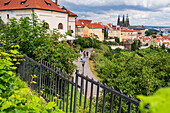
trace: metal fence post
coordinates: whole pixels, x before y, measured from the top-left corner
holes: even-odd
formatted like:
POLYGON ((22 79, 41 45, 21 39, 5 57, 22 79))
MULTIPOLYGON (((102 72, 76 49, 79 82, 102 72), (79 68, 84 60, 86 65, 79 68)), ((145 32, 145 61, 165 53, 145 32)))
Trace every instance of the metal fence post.
POLYGON ((77 93, 78 81, 78 76, 79 70, 76 70, 76 79, 75 88, 74 101, 74 109, 73 113, 76 113, 76 109, 77 97, 77 93))
POLYGON ((39 86, 39 94, 41 90, 41 85, 42 73, 42 65, 41 67, 42 63, 42 59, 41 58, 40 69, 40 76, 38 77, 40 77, 39 81, 40 79, 39 86))

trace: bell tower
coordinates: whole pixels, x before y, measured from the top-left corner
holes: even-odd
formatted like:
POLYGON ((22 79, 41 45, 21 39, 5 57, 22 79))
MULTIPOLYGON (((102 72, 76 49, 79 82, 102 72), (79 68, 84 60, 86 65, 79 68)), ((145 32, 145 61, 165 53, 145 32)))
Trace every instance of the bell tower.
POLYGON ((129 23, 129 18, 127 13, 126 20, 126 25, 127 27, 131 25, 129 23))

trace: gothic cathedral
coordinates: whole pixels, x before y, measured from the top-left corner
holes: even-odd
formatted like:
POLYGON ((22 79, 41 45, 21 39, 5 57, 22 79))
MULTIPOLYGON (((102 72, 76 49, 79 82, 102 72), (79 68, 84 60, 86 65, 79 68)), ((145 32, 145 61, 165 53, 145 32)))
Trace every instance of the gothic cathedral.
POLYGON ((120 19, 120 14, 118 17, 117 25, 121 27, 129 27, 130 26, 129 22, 129 18, 127 13, 126 19, 125 21, 125 16, 123 14, 123 18, 121 22, 120 19))

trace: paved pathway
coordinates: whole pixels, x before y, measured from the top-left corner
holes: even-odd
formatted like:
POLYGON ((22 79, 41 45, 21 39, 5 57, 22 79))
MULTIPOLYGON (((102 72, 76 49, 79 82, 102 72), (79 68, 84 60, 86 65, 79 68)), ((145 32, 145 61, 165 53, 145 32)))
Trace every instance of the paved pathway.
MULTIPOLYGON (((84 50, 87 52, 88 50, 89 54, 89 57, 87 58, 83 58, 83 60, 87 60, 86 61, 84 69, 84 74, 85 76, 88 75, 88 77, 92 79, 92 77, 95 81, 99 81, 98 80, 91 71, 89 65, 89 58, 91 54, 91 52, 94 50, 91 48, 84 50)), ((82 65, 80 61, 82 60, 79 58, 78 57, 78 61, 76 61, 72 62, 76 65, 77 65, 78 68, 77 68, 79 71, 79 73, 82 73, 82 65)), ((91 89, 91 83, 88 82, 88 88, 87 97, 89 98, 90 97, 91 89)), ((97 87, 98 86, 94 85, 93 90, 93 97, 96 97, 97 91, 97 87)), ((81 84, 81 80, 79 76, 78 83, 79 86, 81 84)), ((84 81, 84 87, 86 85, 86 81, 84 81)), ((73 77, 75 78, 75 73, 74 71, 73 77)), ((102 90, 101 88, 100 91, 102 90)), ((82 53, 83 55, 83 52, 82 53)), ((85 87, 84 88, 85 90, 85 87)))

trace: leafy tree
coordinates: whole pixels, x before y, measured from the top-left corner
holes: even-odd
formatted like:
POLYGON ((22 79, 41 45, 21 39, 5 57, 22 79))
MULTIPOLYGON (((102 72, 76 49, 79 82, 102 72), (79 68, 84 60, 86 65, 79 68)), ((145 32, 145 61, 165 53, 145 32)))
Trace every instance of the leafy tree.
POLYGON ((141 44, 140 40, 134 40, 133 44, 131 44, 131 47, 132 51, 139 50, 139 49, 141 45, 141 44))
POLYGON ((72 34, 71 30, 69 30, 65 33, 67 34, 65 35, 72 36, 72 34))
POLYGON ((147 30, 145 33, 146 36, 151 36, 149 35, 157 34, 155 31, 147 30))
POLYGON ((115 42, 120 43, 120 39, 117 37, 113 37, 115 38, 115 42))
MULTIPOLYGON (((136 100, 136 95, 142 94, 145 95, 151 95, 158 89, 162 87, 168 87, 170 82, 169 76, 170 70, 170 57, 169 53, 158 48, 155 50, 148 48, 149 49, 139 50, 134 52, 130 52, 123 50, 118 50, 108 51, 113 53, 112 58, 110 58, 110 56, 105 55, 106 53, 96 51, 96 53, 92 53, 92 60, 94 61, 95 65, 95 69, 98 73, 98 75, 101 79, 102 84, 106 83, 108 87, 112 87, 112 86, 118 91, 122 90, 124 94, 128 95, 131 94, 136 100)), ((110 99, 109 95, 106 98, 107 102, 106 103, 106 108, 109 112, 110 99)), ((123 105, 122 112, 127 112, 127 106, 126 102, 122 102, 124 103, 123 105)), ((115 107, 117 103, 118 105, 118 98, 116 98, 115 101, 115 107)), ((117 110, 118 108, 117 107, 113 110, 117 110)), ((99 106, 102 107, 102 105, 99 106)))
POLYGON ((68 73, 72 73, 75 67, 74 63, 73 62, 79 55, 70 45, 64 41, 59 43, 58 38, 61 37, 65 37, 64 35, 60 34, 57 30, 53 29, 53 30, 46 29, 46 22, 44 21, 40 21, 37 16, 33 13, 33 19, 28 18, 30 17, 22 17, 18 20, 14 18, 10 19, 7 25, 6 29, 5 29, 1 31, 2 35, 0 37, 1 39, 6 41, 8 46, 17 44, 20 46, 19 51, 23 54, 25 54, 35 60, 40 62, 41 58, 45 60, 59 68, 66 70, 68 73))
POLYGON ((156 38, 156 36, 152 36, 152 38, 156 38))
POLYGON ((121 42, 118 44, 123 46, 124 44, 124 42, 121 42))
POLYGON ((162 49, 165 50, 166 49, 165 44, 163 42, 162 49))
POLYGON ((104 29, 104 35, 105 39, 108 39, 108 30, 104 29))

